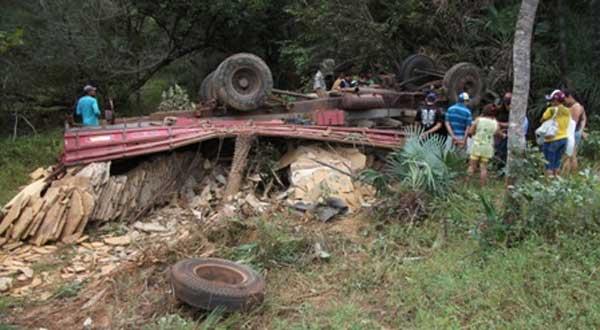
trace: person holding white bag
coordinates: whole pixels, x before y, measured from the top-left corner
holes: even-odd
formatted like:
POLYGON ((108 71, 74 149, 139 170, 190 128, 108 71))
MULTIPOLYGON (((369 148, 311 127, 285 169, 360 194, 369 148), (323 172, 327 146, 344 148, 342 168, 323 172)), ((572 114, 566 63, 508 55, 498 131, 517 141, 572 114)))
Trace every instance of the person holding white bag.
POLYGON ((546 98, 552 103, 545 111, 542 117, 542 125, 536 132, 537 136, 542 136, 544 140, 542 150, 547 163, 545 167, 547 175, 551 177, 558 176, 561 162, 561 158, 565 152, 568 143, 569 129, 571 118, 571 114, 569 109, 563 105, 565 97, 564 93, 559 90, 555 90, 546 98))

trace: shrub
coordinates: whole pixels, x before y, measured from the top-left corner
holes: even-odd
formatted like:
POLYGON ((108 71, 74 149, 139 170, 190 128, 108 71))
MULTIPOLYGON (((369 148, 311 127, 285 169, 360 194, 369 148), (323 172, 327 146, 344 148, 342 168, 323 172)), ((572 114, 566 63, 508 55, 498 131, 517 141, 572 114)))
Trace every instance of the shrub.
POLYGON ((421 191, 412 191, 403 189, 389 194, 374 205, 375 214, 377 220, 385 223, 394 222, 399 222, 412 224, 424 218, 427 214, 427 207, 429 199, 427 195, 421 191))
POLYGON ((556 241, 563 235, 583 235, 600 232, 600 209, 596 208, 600 201, 600 178, 589 170, 587 170, 568 178, 558 178, 551 181, 539 180, 525 180, 511 190, 509 198, 513 204, 499 212, 489 200, 481 198, 482 204, 486 215, 478 225, 474 233, 480 244, 484 248, 511 241, 519 240, 532 236, 537 236, 552 242, 556 241))
POLYGON ((566 179, 559 178, 546 183, 539 180, 525 182, 514 189, 512 193, 512 198, 519 203, 520 219, 513 229, 524 235, 535 233, 553 241, 560 233, 571 233, 576 234, 600 231, 600 210, 597 206, 600 202, 600 178, 588 170, 566 179))
POLYGON ((385 167, 381 173, 370 171, 363 173, 362 178, 377 187, 381 188, 394 183, 401 183, 406 189, 425 192, 435 195, 441 195, 447 193, 452 181, 465 166, 465 159, 454 151, 453 147, 446 144, 444 138, 434 135, 426 139, 420 137, 422 130, 411 128, 406 131, 408 137, 405 144, 402 148, 391 153, 387 158, 385 167))
POLYGON ((248 229, 253 229, 252 241, 229 248, 224 248, 224 257, 241 263, 250 265, 258 270, 262 270, 266 268, 291 266, 290 267, 301 266, 310 261, 310 259, 313 243, 311 238, 297 233, 289 233, 292 229, 286 227, 286 224, 277 224, 277 215, 267 221, 265 219, 257 218, 248 229))
POLYGON ((169 87, 169 89, 163 92, 161 96, 161 102, 158 107, 158 110, 163 112, 174 111, 191 111, 195 109, 195 104, 189 101, 189 97, 186 91, 179 86, 180 85, 175 84, 174 86, 169 87))
POLYGON ((522 155, 515 155, 511 167, 512 176, 518 178, 522 181, 527 181, 536 180, 543 176, 543 169, 546 161, 539 147, 529 144, 522 155))
POLYGON ((578 155, 586 158, 591 161, 596 162, 600 160, 600 131, 593 131, 589 133, 587 138, 581 145, 578 149, 578 155))

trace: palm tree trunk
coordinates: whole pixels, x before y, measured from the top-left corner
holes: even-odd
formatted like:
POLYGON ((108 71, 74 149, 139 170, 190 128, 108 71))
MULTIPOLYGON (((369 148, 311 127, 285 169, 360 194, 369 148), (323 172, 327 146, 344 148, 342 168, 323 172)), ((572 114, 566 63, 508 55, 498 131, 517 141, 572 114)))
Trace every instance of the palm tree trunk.
POLYGON ((531 56, 531 48, 534 25, 539 0, 523 0, 521 6, 516 27, 513 49, 513 62, 514 74, 512 108, 510 114, 510 123, 508 133, 508 149, 507 178, 510 184, 514 182, 515 176, 516 161, 521 157, 526 147, 525 134, 523 127, 524 120, 527 112, 530 86, 531 56))

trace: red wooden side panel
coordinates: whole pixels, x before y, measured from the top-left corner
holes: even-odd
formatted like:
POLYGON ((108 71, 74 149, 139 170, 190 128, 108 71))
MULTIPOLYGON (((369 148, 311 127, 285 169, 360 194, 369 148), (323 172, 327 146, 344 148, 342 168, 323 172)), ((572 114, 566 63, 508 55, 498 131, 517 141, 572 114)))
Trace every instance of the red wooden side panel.
POLYGON ((67 130, 64 135, 64 152, 62 158, 63 164, 69 165, 81 164, 125 158, 166 151, 211 139, 218 138, 234 137, 239 134, 254 134, 258 136, 279 137, 334 142, 355 145, 364 145, 385 148, 397 148, 403 143, 404 135, 402 131, 344 127, 333 126, 344 122, 343 111, 333 110, 338 112, 324 114, 322 119, 317 126, 304 125, 288 125, 280 120, 259 121, 249 120, 205 120, 195 119, 177 120, 175 124, 170 126, 145 124, 140 127, 133 127, 113 126, 106 128, 98 128, 67 130))

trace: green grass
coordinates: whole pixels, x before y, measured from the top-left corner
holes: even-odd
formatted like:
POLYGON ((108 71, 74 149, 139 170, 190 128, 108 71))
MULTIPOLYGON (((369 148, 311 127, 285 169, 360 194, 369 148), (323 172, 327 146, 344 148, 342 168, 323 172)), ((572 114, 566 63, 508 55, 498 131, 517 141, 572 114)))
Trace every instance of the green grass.
POLYGON ((29 173, 39 167, 45 167, 56 163, 60 154, 62 147, 62 134, 58 131, 44 133, 33 136, 21 137, 14 141, 10 138, 0 139, 0 205, 3 205, 11 199, 18 191, 20 186, 25 185, 29 182, 29 173))
MULTIPOLYGON (((148 280, 156 286, 151 293, 123 298, 127 306, 120 306, 117 300, 109 313, 123 325, 131 325, 134 320, 143 320, 146 329, 260 328, 279 329, 482 328, 600 328, 600 290, 598 270, 600 263, 600 234, 561 235, 553 242, 532 234, 510 248, 498 247, 483 249, 471 232, 486 215, 480 195, 500 208, 505 187, 501 181, 492 182, 487 188, 481 188, 475 183, 458 184, 456 191, 431 200, 428 218, 414 224, 377 218, 374 214, 366 213, 357 220, 336 220, 327 224, 299 218, 285 212, 246 220, 232 219, 223 231, 211 233, 209 240, 218 248, 216 255, 249 264, 266 276, 267 284, 266 301, 249 314, 200 313, 167 303, 165 268, 181 256, 194 256, 189 253, 174 253, 164 265, 128 275, 116 280, 117 292, 141 292, 148 280), (315 242, 331 255, 326 259, 319 259, 314 252, 315 242), (144 301, 158 308, 151 315, 143 316, 144 301)), ((49 164, 58 153, 60 136, 53 134, 21 139, 14 143, 1 140, 0 165, 1 202, 7 200, 19 185, 27 182, 27 174, 41 164, 49 164)), ((66 285, 55 290, 58 297, 72 297, 80 292, 81 286, 66 285)), ((0 314, 16 303, 3 298, 0 302, 0 314)))
MULTIPOLYGON (((332 257, 326 262, 315 260, 307 263, 305 249, 299 267, 265 261, 269 295, 263 306, 251 314, 234 314, 221 319, 220 326, 236 327, 287 329, 322 329, 437 328, 600 328, 600 290, 597 271, 600 263, 599 236, 562 236, 558 243, 550 243, 539 237, 529 237, 514 247, 483 250, 470 232, 485 215, 479 195, 483 195, 497 205, 501 199, 503 186, 500 182, 483 189, 471 184, 461 187, 461 191, 434 201, 437 205, 431 217, 423 223, 412 227, 399 223, 380 225, 368 218, 363 220, 365 228, 359 231, 370 233, 363 239, 348 239, 328 230, 328 225, 311 228, 314 224, 300 226, 291 219, 258 219, 258 232, 253 248, 236 250, 226 256, 249 260, 280 260, 281 254, 276 251, 298 251, 290 237, 303 241, 324 241, 332 257), (262 237, 280 237, 278 249, 260 249, 262 237), (270 222, 272 226, 261 227, 263 222, 270 222), (443 243, 437 248, 433 248, 441 239, 443 243)), ((247 247, 248 242, 239 242, 238 247, 247 247)))

